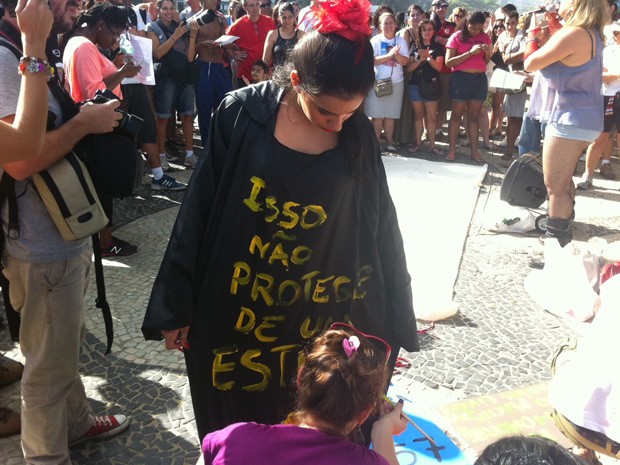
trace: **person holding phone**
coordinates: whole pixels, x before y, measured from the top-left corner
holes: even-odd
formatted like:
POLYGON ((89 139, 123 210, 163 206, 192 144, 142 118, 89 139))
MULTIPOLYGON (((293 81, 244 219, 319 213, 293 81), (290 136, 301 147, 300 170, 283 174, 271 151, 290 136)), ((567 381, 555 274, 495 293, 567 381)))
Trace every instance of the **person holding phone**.
POLYGON ((452 111, 449 126, 449 152, 446 161, 454 161, 456 157, 456 146, 458 130, 463 115, 467 110, 467 129, 470 145, 471 159, 479 164, 483 161, 477 149, 479 133, 479 115, 487 96, 488 84, 486 73, 487 64, 490 60, 492 52, 491 38, 483 31, 486 18, 483 12, 478 11, 469 14, 461 24, 461 29, 451 36, 447 43, 445 64, 453 69, 450 81, 450 96, 452 100, 452 111))

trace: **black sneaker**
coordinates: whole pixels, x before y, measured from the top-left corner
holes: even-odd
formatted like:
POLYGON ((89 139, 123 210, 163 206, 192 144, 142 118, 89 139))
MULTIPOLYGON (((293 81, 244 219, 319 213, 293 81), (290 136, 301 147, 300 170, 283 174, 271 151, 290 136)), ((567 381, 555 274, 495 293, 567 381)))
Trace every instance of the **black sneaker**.
POLYGON ((104 257, 127 256, 134 255, 137 251, 137 246, 133 245, 114 236, 112 238, 112 245, 106 248, 101 247, 101 256, 104 257))

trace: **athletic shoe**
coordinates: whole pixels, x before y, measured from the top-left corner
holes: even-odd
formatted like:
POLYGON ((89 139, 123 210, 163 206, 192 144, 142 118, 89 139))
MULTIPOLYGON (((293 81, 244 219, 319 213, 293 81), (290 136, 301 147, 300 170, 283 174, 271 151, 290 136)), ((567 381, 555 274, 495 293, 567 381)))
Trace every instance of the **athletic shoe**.
POLYGON ((581 181, 576 184, 576 188, 582 190, 586 190, 590 188, 592 184, 592 178, 591 178, 586 175, 584 175, 581 180, 581 181))
POLYGON ((606 163, 608 164, 602 164, 599 170, 599 171, 601 175, 604 179, 613 180, 615 179, 615 173, 614 175, 613 169, 610 163, 606 163))
POLYGON ((195 169, 198 162, 198 159, 196 155, 190 157, 185 159, 184 165, 189 168, 191 169, 195 169))
POLYGON ((106 248, 101 247, 101 256, 104 257, 129 256, 135 254, 137 251, 137 246, 131 244, 112 235, 112 245, 106 248))
POLYGON ((111 415, 109 416, 94 416, 94 422, 88 431, 78 438, 69 442, 69 446, 73 446, 88 440, 93 439, 107 438, 118 434, 127 429, 132 419, 124 415, 111 415))
POLYGON ((187 189, 187 185, 176 181, 172 176, 164 175, 158 180, 153 179, 151 183, 151 190, 164 190, 179 191, 187 189))
POLYGON ((171 154, 166 152, 165 155, 166 160, 169 162, 173 162, 178 161, 179 157, 176 155, 171 154))

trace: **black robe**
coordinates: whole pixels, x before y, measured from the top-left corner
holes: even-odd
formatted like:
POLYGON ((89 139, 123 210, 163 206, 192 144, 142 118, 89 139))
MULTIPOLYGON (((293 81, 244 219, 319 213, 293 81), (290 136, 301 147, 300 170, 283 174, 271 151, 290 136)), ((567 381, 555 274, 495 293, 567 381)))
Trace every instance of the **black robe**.
POLYGON ((351 161, 339 146, 320 155, 305 155, 282 146, 273 136, 282 89, 270 82, 237 90, 226 97, 213 117, 207 154, 198 165, 182 205, 153 289, 142 329, 147 339, 161 339, 160 330, 190 326, 188 341, 191 348, 185 354, 199 436, 241 420, 276 424, 292 409, 294 379, 303 344, 335 321, 350 321, 362 331, 382 337, 392 345, 394 358, 400 346, 411 352, 419 349, 410 283, 400 231, 373 129, 365 115, 356 112, 345 124, 360 125, 363 149, 355 162, 359 173, 353 174, 351 161))

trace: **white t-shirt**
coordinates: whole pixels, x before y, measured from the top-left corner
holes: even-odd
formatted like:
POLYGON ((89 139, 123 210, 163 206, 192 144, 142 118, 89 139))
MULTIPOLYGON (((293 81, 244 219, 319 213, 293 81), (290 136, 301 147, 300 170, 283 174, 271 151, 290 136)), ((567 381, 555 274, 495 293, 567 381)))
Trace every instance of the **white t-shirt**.
POLYGON ((578 343, 576 351, 567 356, 567 361, 558 365, 556 374, 549 386, 549 398, 551 406, 572 422, 587 429, 602 433, 612 440, 620 442, 620 371, 615 363, 616 358, 620 351, 620 338, 617 333, 620 326, 620 312, 617 307, 620 300, 620 274, 611 278, 602 285, 600 294, 601 306, 591 325, 588 332, 578 343))
MULTIPOLYGON (((371 39, 371 43, 374 53, 374 57, 379 56, 386 55, 393 46, 400 45, 399 55, 409 58, 406 40, 402 37, 396 36, 392 39, 386 39, 383 34, 378 34, 371 39)), ((404 80, 404 76, 403 67, 393 58, 386 63, 375 67, 375 79, 388 79, 391 75, 392 83, 398 83, 404 80)))
MULTIPOLYGON (((620 74, 620 44, 607 45, 603 50, 603 67, 607 69, 612 74, 620 74)), ((620 92, 620 78, 619 78, 608 84, 603 83, 603 95, 608 96, 614 95, 618 92, 620 92)))

